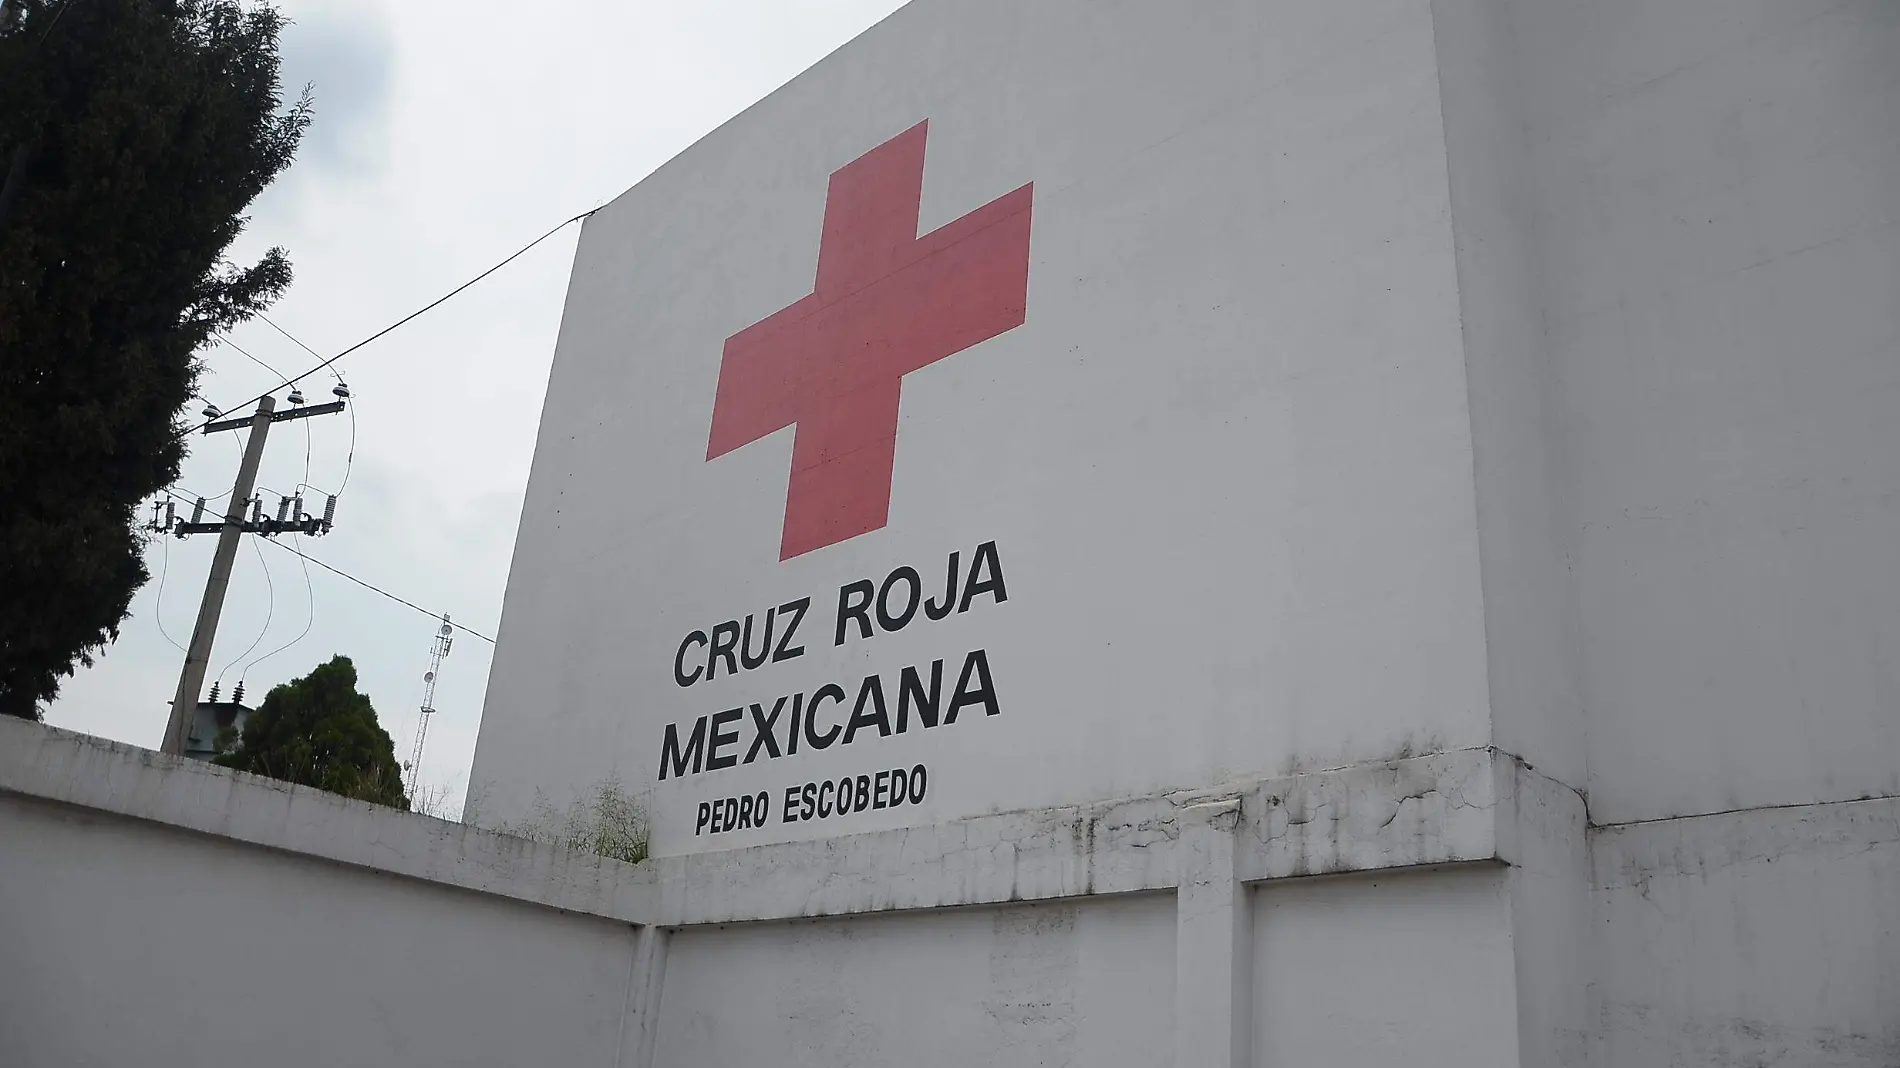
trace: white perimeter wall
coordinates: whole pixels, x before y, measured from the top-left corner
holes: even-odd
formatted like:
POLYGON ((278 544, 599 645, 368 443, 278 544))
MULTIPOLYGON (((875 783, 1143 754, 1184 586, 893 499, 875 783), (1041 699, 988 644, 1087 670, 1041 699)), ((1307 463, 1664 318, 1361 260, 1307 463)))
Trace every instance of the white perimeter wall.
POLYGON ((658 1032, 656 1065, 903 1065, 915 1068, 1021 1068, 1064 1063, 1162 1068, 1173 1063, 1176 917, 1173 894, 1157 894, 1086 901, 964 909, 866 918, 694 928, 672 936, 658 1032))
POLYGON ((393 1064, 613 1066, 806 1065, 1414 1066, 1795 1064, 1825 1068, 1885 1068, 1900 1061, 1900 1027, 1892 1010, 1900 925, 1900 805, 1877 801, 1655 822, 1596 831, 1594 870, 1563 884, 1561 840, 1584 828, 1575 794, 1505 758, 1479 752, 1261 782, 1222 799, 1181 796, 988 817, 941 826, 619 865, 22 723, 0 722, 0 1064, 201 1066, 393 1064), (1602 987, 1588 1030, 1567 1030, 1560 1000, 1566 975, 1602 987), (1547 931, 1582 918, 1593 928, 1583 951, 1549 960, 1547 931), (1565 884, 1595 892, 1567 913, 1565 884))
POLYGON ((571 909, 614 910, 597 880, 618 865, 200 765, 9 721, 0 734, 0 1064, 10 1068, 220 1068, 414 1064, 470 1066, 616 1065, 637 939, 635 924, 571 909))
POLYGON ((1592 970, 1599 980, 1600 1065, 1783 1065, 1807 1068, 1881 1068, 1900 1063, 1900 801, 1889 799, 1832 805, 1805 806, 1633 825, 1599 831, 1593 843, 1597 933, 1592 970))
POLYGON ((0 1041, 21 1068, 127 1065, 311 1065, 418 1063, 508 1066, 545 1063, 612 1064, 634 942, 632 928, 232 843, 48 805, 0 801, 7 872, 0 882, 0 1041))
POLYGON ((1512 763, 1482 751, 1259 783, 1219 799, 1184 796, 981 818, 943 826, 620 865, 25 723, 2 721, 0 741, 0 1064, 28 1068, 136 1064, 172 1068, 362 1064, 649 1066, 754 1065, 1168 1065, 1499 1066, 1517 1063, 1513 939, 1502 821, 1538 800, 1512 763))
POLYGON ((1520 1064, 1516 1025, 1517 989, 1505 871, 1482 867, 1317 878, 1264 884, 1253 894, 1254 1064, 1260 1066, 1324 1065, 1351 1068, 1404 1065, 1419 1068, 1501 1068, 1520 1064))

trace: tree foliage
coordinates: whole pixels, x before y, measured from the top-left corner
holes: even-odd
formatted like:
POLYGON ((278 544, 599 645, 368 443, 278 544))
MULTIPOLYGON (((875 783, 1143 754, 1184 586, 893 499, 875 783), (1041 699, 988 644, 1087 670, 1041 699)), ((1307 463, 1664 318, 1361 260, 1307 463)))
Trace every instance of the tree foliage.
POLYGON ((370 699, 356 690, 357 674, 351 659, 338 655, 303 678, 274 687, 245 724, 236 746, 213 760, 217 764, 368 801, 405 809, 409 807, 391 737, 380 726, 370 699))
POLYGON ((278 13, 232 0, 8 0, 0 6, 0 713, 35 718, 66 676, 116 636, 134 591, 147 580, 136 523, 140 502, 176 479, 188 433, 180 413, 195 389, 198 351, 211 337, 267 307, 291 282, 290 266, 281 248, 240 269, 224 257, 246 225, 245 208, 290 162, 310 117, 308 94, 286 107, 279 86, 278 13))

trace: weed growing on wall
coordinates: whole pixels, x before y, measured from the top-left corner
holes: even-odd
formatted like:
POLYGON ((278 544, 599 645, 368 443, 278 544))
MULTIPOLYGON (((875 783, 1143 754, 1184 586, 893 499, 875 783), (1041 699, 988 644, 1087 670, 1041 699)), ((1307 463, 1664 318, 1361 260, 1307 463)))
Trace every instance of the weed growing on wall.
POLYGON ((450 822, 463 822, 462 811, 453 804, 453 788, 445 784, 418 784, 410 800, 410 812, 450 822))
POLYGON ((554 805, 538 788, 529 815, 520 820, 488 822, 482 818, 479 791, 471 785, 460 819, 464 824, 631 863, 647 860, 649 843, 648 824, 644 806, 614 778, 608 778, 583 793, 563 809, 554 805))

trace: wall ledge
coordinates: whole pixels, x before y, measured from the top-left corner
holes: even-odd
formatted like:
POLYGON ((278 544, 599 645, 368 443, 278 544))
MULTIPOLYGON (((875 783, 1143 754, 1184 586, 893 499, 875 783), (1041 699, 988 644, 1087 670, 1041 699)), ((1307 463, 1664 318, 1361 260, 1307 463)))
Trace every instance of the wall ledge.
POLYGON ((1492 748, 1473 748, 1135 798, 986 815, 937 825, 653 859, 634 865, 337 796, 43 725, 0 720, 0 795, 14 795, 629 924, 672 926, 821 917, 1176 889, 1180 884, 1182 828, 1217 807, 1221 829, 1236 836, 1235 877, 1243 882, 1471 862, 1514 862, 1521 810, 1529 794, 1566 795, 1515 758, 1492 748))
POLYGON ((0 796, 13 795, 121 817, 566 911, 637 924, 647 912, 645 884, 630 864, 461 825, 22 720, 0 717, 0 796))
POLYGON ((640 865, 657 881, 657 924, 665 926, 807 918, 1174 889, 1180 885, 1181 829, 1212 802, 1238 801, 1236 877, 1245 881, 1502 859, 1499 820, 1514 816, 1509 801, 1523 765, 1491 748, 1475 748, 1146 797, 987 815, 939 825, 661 858, 640 865))

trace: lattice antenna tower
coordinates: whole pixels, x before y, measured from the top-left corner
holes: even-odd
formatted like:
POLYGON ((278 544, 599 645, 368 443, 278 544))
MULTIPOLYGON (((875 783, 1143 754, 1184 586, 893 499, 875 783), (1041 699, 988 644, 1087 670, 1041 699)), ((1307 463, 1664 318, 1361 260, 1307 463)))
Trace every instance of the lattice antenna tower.
POLYGON ((442 662, 449 654, 452 646, 453 627, 446 612, 432 643, 430 665, 423 678, 425 685, 412 752, 407 768, 405 791, 411 799, 415 799, 426 737, 430 721, 435 711, 434 704, 435 687, 442 662))

